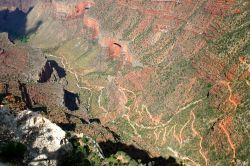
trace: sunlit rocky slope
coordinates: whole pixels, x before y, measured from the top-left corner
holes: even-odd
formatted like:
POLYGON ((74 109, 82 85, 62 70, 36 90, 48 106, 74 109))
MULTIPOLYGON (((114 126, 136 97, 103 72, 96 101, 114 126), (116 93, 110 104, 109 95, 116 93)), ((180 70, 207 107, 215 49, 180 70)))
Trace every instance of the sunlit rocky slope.
MULTIPOLYGON (((33 7, 25 16, 24 32, 13 32, 12 28, 2 26, 2 31, 9 32, 9 36, 18 43, 28 45, 32 48, 41 49, 47 58, 57 62, 59 66, 65 70, 65 78, 59 83, 60 78, 54 80, 68 92, 78 97, 72 100, 76 105, 70 114, 87 119, 97 119, 101 124, 96 133, 87 127, 83 127, 82 122, 78 119, 68 120, 77 124, 74 131, 87 133, 95 136, 104 131, 105 139, 111 138, 109 130, 119 135, 121 142, 134 145, 149 152, 152 157, 161 156, 165 158, 172 156, 187 165, 249 165, 249 146, 250 74, 250 3, 246 0, 233 1, 211 0, 156 1, 144 0, 96 0, 92 1, 68 0, 45 0, 35 2, 33 7), (17 35, 27 37, 27 43, 21 43, 17 35), (104 126, 109 128, 105 131, 104 126)), ((50 119, 57 119, 58 115, 55 110, 50 119)), ((66 116, 66 111, 60 111, 60 117, 66 116)), ((39 82, 47 82, 51 77, 43 79, 39 82)), ((102 141, 103 137, 97 136, 97 141, 102 141)))

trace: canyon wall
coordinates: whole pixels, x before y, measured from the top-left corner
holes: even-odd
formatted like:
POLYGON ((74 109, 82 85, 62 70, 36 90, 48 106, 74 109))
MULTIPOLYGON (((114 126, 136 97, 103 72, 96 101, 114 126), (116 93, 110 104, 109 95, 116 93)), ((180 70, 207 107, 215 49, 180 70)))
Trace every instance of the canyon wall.
POLYGON ((249 44, 249 2, 245 0, 235 1, 200 0, 169 1, 117 0, 73 1, 53 1, 40 1, 27 16, 27 29, 32 29, 40 20, 41 26, 30 37, 29 44, 34 48, 41 48, 49 55, 53 54, 60 62, 67 72, 66 78, 69 82, 68 90, 80 94, 80 103, 93 116, 99 118, 101 123, 107 126, 120 135, 126 143, 135 145, 149 151, 152 156, 160 156, 167 157, 171 155, 190 165, 224 165, 245 163, 249 162, 244 155, 249 153, 247 146, 249 138, 248 114, 250 98, 249 85, 250 65, 249 44))
POLYGON ((1 69, 0 77, 1 79, 0 84, 1 94, 11 94, 22 97, 24 101, 30 108, 38 104, 47 107, 64 107, 64 95, 63 84, 59 84, 60 78, 58 72, 58 68, 54 61, 48 61, 47 59, 41 51, 37 49, 33 49, 27 46, 19 46, 10 42, 8 38, 6 33, 0 33, 0 39, 1 41, 0 46, 1 50, 0 59, 0 71, 1 69))

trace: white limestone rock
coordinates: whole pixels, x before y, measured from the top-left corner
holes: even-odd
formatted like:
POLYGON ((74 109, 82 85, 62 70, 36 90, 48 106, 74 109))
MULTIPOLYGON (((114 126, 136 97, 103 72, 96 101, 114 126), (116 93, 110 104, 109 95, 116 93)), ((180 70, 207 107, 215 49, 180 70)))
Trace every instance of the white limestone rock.
POLYGON ((27 160, 30 166, 43 165, 57 165, 60 157, 69 151, 71 151, 72 147, 70 143, 65 140, 65 132, 58 126, 50 121, 39 114, 28 110, 24 110, 15 117, 11 115, 9 109, 1 109, 0 112, 1 124, 2 124, 9 128, 9 130, 13 132, 20 142, 26 144, 28 151, 28 156, 27 160))

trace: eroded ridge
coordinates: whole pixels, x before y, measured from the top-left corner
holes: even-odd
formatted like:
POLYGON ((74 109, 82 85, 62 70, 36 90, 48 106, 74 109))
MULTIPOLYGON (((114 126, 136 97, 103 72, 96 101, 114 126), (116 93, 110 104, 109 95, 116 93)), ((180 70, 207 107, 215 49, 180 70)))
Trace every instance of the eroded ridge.
MULTIPOLYGON (((74 76, 74 83, 77 88, 90 90, 91 95, 88 99, 88 107, 93 114, 98 117, 103 125, 114 127, 118 133, 124 136, 126 140, 150 151, 154 156, 161 155, 165 157, 169 154, 186 161, 192 165, 203 165, 216 164, 213 158, 213 147, 205 146, 208 140, 205 135, 210 129, 210 116, 222 117, 226 114, 235 113, 247 102, 243 93, 238 91, 237 86, 243 86, 239 83, 244 82, 244 87, 250 86, 248 77, 250 69, 248 62, 243 56, 239 58, 240 64, 232 62, 237 58, 233 57, 238 48, 229 48, 228 44, 235 36, 231 37, 225 36, 226 39, 213 44, 231 29, 224 20, 224 16, 233 17, 239 15, 239 18, 235 19, 235 25, 245 20, 242 7, 250 4, 241 2, 235 7, 236 1, 205 0, 199 1, 192 0, 159 2, 155 1, 127 1, 123 0, 109 1, 95 0, 95 4, 87 1, 68 8, 58 5, 58 11, 70 9, 68 19, 73 19, 80 24, 82 30, 80 38, 89 40, 91 44, 87 44, 79 40, 73 41, 71 47, 82 45, 83 55, 79 53, 78 58, 84 65, 76 62, 76 67, 69 61, 73 58, 62 55, 60 59, 66 70, 74 76), (187 155, 184 148, 198 149, 187 155), (240 67, 244 68, 242 76, 235 78, 241 74, 240 67), (89 84, 84 88, 81 83, 89 84), (81 66, 81 70, 77 70, 77 65, 81 66), (84 72, 85 64, 88 71, 84 72), (86 14, 86 10, 92 7, 86 14), (225 42, 227 46, 222 46, 225 42), (98 76, 98 81, 94 81, 98 76)), ((216 126, 221 133, 226 136, 229 145, 234 152, 237 143, 230 135, 230 129, 224 119, 216 126)), ((241 48, 249 40, 243 39, 241 48)), ((240 31, 238 35, 244 36, 244 32, 240 31)), ((222 163, 222 156, 217 157, 222 163)))
POLYGON ((230 135, 231 135, 228 130, 228 124, 229 126, 232 122, 232 118, 230 117, 226 117, 226 118, 222 120, 219 124, 219 126, 223 133, 225 134, 230 147, 231 147, 231 148, 233 152, 233 159, 232 161, 236 159, 236 146, 232 139, 230 135))

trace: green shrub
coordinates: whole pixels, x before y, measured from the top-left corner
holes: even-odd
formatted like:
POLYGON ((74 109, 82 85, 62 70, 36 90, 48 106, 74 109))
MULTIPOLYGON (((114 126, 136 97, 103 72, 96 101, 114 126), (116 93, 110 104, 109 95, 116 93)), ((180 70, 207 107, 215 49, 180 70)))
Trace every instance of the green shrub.
POLYGON ((91 142, 89 138, 85 137, 83 137, 80 141, 76 138, 70 138, 69 141, 73 146, 73 150, 69 155, 65 162, 64 161, 63 165, 78 166, 83 166, 81 165, 88 166, 113 166, 130 165, 138 165, 138 162, 134 160, 124 152, 118 152, 114 154, 112 154, 108 157, 102 158, 98 153, 96 148, 94 147, 93 142, 91 142), (119 161, 119 155, 120 157, 121 155, 124 160, 125 161, 119 161), (79 143, 81 140, 82 144, 79 143))
POLYGON ((22 36, 16 39, 18 40, 22 43, 27 43, 29 41, 29 37, 27 36, 22 36))

